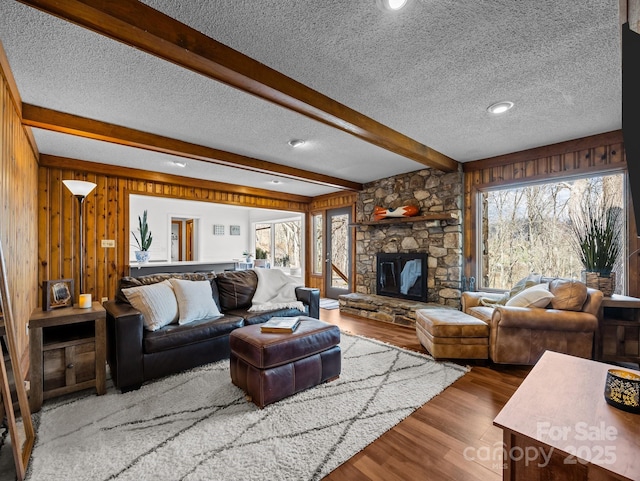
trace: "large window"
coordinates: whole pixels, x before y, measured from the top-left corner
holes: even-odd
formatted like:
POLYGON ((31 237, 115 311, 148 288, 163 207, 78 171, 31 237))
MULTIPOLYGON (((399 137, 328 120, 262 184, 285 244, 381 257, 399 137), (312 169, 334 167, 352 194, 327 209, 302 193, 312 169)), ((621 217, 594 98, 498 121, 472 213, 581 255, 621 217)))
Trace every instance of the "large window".
POLYGON ((255 225, 256 241, 256 252, 264 252, 267 260, 271 267, 278 268, 299 276, 302 264, 302 236, 301 221, 298 219, 266 223, 258 223, 255 225))
MULTIPOLYGON (((488 190, 480 193, 481 211, 479 247, 480 245, 479 287, 491 289, 509 289, 519 280, 531 273, 536 273, 550 277, 581 278, 582 266, 577 248, 571 233, 571 221, 584 205, 602 202, 623 210, 622 219, 626 219, 624 197, 624 178, 623 173, 578 179, 565 179, 549 183, 488 190)), ((623 223, 619 236, 624 250, 626 243, 626 229, 623 223)), ((619 279, 625 279, 622 270, 625 262, 619 262, 616 269, 619 279)), ((622 284, 616 291, 621 292, 622 284)))

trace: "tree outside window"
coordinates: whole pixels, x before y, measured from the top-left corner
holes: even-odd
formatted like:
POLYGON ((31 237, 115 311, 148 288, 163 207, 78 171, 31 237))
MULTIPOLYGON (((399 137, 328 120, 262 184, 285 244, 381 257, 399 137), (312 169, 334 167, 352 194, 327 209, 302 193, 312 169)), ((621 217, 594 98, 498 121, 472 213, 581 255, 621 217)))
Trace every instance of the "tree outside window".
MULTIPOLYGON (((551 183, 530 185, 514 188, 490 190, 481 193, 482 217, 481 271, 480 288, 509 289, 519 280, 533 272, 547 277, 580 278, 583 267, 571 233, 571 218, 573 213, 578 212, 585 202, 596 203, 606 197, 608 203, 624 209, 624 174, 609 175, 578 179, 566 179, 551 183)), ((618 278, 623 279, 623 262, 617 268, 618 278)), ((626 230, 623 226, 619 235, 625 246, 626 230)))
POLYGON ((301 220, 292 220, 269 223, 260 223, 255 225, 256 244, 256 251, 259 249, 267 254, 267 258, 272 267, 280 268, 288 271, 300 269, 302 264, 301 260, 302 233, 301 220))

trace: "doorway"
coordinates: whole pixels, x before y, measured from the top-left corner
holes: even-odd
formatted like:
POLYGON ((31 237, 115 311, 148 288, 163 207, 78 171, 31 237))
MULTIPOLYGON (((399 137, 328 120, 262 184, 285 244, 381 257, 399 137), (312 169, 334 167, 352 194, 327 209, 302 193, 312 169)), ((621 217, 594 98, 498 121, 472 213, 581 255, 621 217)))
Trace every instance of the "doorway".
POLYGON ((194 248, 193 244, 194 232, 194 219, 187 219, 185 222, 186 238, 185 249, 186 247, 185 260, 190 261, 194 260, 194 248))
POLYGON ((349 225, 351 221, 351 207, 326 210, 325 234, 326 242, 325 297, 333 299, 337 299, 339 295, 350 293, 352 287, 351 270, 351 238, 349 225))
POLYGON ((185 218, 171 217, 171 262, 182 261, 194 261, 194 246, 195 226, 194 219, 190 218, 185 218))
POLYGON ((179 261, 183 261, 183 236, 182 221, 173 219, 171 221, 171 262, 179 261))

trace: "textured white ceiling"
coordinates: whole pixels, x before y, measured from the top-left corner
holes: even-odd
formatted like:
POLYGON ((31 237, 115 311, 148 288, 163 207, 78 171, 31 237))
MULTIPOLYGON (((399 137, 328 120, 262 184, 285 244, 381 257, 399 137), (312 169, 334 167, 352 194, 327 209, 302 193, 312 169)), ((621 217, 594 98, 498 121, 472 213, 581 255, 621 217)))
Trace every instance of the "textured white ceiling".
MULTIPOLYGON (((379 10, 374 0, 324 1, 238 0, 234 1, 180 0, 145 0, 148 5, 378 121, 461 162, 490 157, 621 128, 621 79, 618 2, 614 0, 556 1, 412 0, 407 8, 394 14, 379 10), (503 116, 491 116, 485 108, 497 100, 515 101, 515 107, 503 116)), ((384 150, 329 127, 13 1, 0 1, 0 37, 24 102, 363 183, 422 168, 420 164, 384 150), (304 149, 291 149, 286 142, 294 137, 308 140, 304 149)), ((38 130, 35 137, 42 153, 173 173, 177 169, 166 162, 169 156, 38 130)), ((182 175, 308 195, 326 194, 334 189, 296 181, 270 186, 271 177, 190 160, 182 175)))

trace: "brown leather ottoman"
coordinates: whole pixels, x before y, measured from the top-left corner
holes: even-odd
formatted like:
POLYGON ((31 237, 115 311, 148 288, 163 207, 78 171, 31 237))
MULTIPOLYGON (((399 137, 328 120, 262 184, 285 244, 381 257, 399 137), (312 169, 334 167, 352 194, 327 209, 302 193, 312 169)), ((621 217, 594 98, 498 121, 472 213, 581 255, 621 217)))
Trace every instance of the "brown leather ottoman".
POLYGON ((292 333, 261 333, 260 324, 246 326, 232 331, 230 335, 230 373, 233 384, 243 389, 254 403, 261 408, 267 405, 324 382, 338 377, 341 371, 340 331, 338 327, 310 317, 302 317, 298 328, 292 333))
POLYGON ((481 320, 457 310, 441 308, 443 309, 420 309, 416 311, 416 334, 421 343, 435 359, 447 358, 452 359, 488 359, 489 341, 489 325, 481 320))

